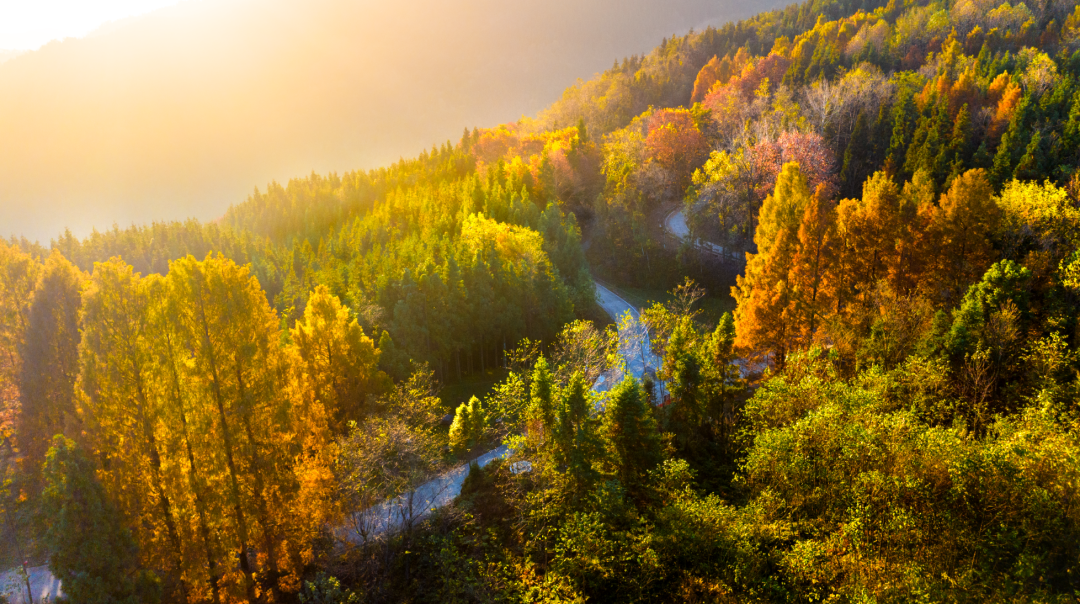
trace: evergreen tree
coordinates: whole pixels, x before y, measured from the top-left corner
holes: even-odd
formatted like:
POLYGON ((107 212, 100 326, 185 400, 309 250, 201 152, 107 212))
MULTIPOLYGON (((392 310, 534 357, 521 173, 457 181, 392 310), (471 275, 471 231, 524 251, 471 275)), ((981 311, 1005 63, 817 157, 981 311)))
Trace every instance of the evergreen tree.
POLYGON ((534 367, 531 380, 528 428, 530 440, 541 446, 545 446, 550 443, 554 435, 555 425, 555 410, 554 406, 555 384, 546 359, 542 355, 537 361, 534 367))
POLYGON ((849 197, 856 197, 859 193, 859 189, 866 176, 864 166, 871 158, 872 141, 870 140, 865 113, 861 111, 857 117, 854 128, 844 153, 842 167, 839 175, 842 194, 849 197))
POLYGON ((42 512, 46 527, 44 541, 50 552, 49 568, 63 585, 63 601, 81 604, 150 604, 160 599, 160 584, 155 576, 138 568, 138 548, 130 533, 123 525, 119 513, 96 478, 93 466, 71 440, 57 434, 48 452, 43 470, 42 512))
POLYGON ((629 376, 613 388, 609 393, 601 430, 614 474, 627 489, 640 494, 644 488, 646 475, 662 461, 661 442, 652 410, 648 408, 644 394, 638 381, 629 376))

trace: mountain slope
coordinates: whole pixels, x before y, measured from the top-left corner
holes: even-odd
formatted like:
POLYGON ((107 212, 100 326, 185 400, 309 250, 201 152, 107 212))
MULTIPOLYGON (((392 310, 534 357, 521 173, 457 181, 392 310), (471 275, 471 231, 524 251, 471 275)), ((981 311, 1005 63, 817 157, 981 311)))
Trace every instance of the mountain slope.
POLYGON ((374 167, 460 135, 463 126, 491 125, 537 111, 575 80, 610 66, 613 59, 647 50, 669 33, 741 17, 777 4, 678 0, 674 2, 594 0, 515 3, 469 0, 452 4, 437 0, 346 2, 339 0, 228 0, 220 2, 193 0, 110 26, 107 32, 49 45, 0 65, 0 218, 8 233, 47 239, 69 226, 77 235, 112 224, 187 217, 214 218, 257 185, 308 173, 374 167))

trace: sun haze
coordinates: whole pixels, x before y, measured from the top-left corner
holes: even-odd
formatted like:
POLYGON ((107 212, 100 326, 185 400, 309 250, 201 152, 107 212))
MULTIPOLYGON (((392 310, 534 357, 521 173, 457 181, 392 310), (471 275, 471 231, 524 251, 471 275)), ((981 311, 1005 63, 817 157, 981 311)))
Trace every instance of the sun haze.
POLYGON ((178 0, 17 0, 0 3, 0 49, 11 50, 33 50, 53 40, 59 40, 70 37, 82 37, 106 23, 145 13, 166 6, 176 4, 178 0))
POLYGON ((0 231, 0 236, 23 235, 46 242, 68 226, 78 237, 109 226, 190 217, 213 221, 257 187, 311 173, 376 168, 461 136, 463 127, 489 126, 536 113, 580 77, 587 78, 629 55, 646 52, 667 35, 744 16, 779 0, 742 3, 732 0, 555 0, 506 3, 502 0, 188 0, 109 25, 84 38, 59 40, 0 65, 0 231))

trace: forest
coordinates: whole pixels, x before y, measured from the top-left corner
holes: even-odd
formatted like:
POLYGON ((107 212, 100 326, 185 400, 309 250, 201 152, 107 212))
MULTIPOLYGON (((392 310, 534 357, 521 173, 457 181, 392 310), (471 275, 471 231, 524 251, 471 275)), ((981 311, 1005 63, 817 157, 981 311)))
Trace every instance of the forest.
POLYGON ((212 223, 173 222, 57 237, 47 247, 22 238, 0 243, 0 568, 47 564, 70 602, 717 602, 1076 602, 1080 596, 1080 5, 1064 0, 1011 4, 994 0, 811 0, 736 23, 664 39, 650 54, 620 60, 530 119, 465 131, 460 138, 378 170, 301 177, 259 189, 212 223), (598 283, 627 295, 644 291, 639 318, 655 362, 637 375, 629 366, 648 355, 629 318, 608 316, 597 301, 598 283), (421 496, 437 476, 464 475, 457 496, 437 506, 421 496), (690 236, 676 238, 659 224, 676 211, 685 216, 690 236))

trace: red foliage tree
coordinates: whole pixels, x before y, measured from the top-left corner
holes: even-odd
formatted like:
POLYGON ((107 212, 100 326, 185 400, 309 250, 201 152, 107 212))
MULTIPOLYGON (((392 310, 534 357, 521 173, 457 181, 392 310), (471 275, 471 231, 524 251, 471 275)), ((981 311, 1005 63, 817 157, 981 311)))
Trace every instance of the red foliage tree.
POLYGON ((794 131, 783 132, 775 141, 766 140, 759 142, 752 148, 751 153, 755 167, 755 173, 759 175, 757 191, 760 200, 772 191, 781 167, 788 162, 797 162, 811 189, 817 190, 820 185, 824 186, 822 193, 826 199, 834 196, 837 188, 836 179, 836 163, 834 155, 821 136, 815 133, 805 133, 794 131))
POLYGON ((645 144, 648 157, 668 173, 667 185, 675 187, 678 192, 682 192, 688 185, 694 170, 703 164, 710 150, 705 137, 697 125, 690 111, 682 108, 660 110, 650 118, 645 144))

